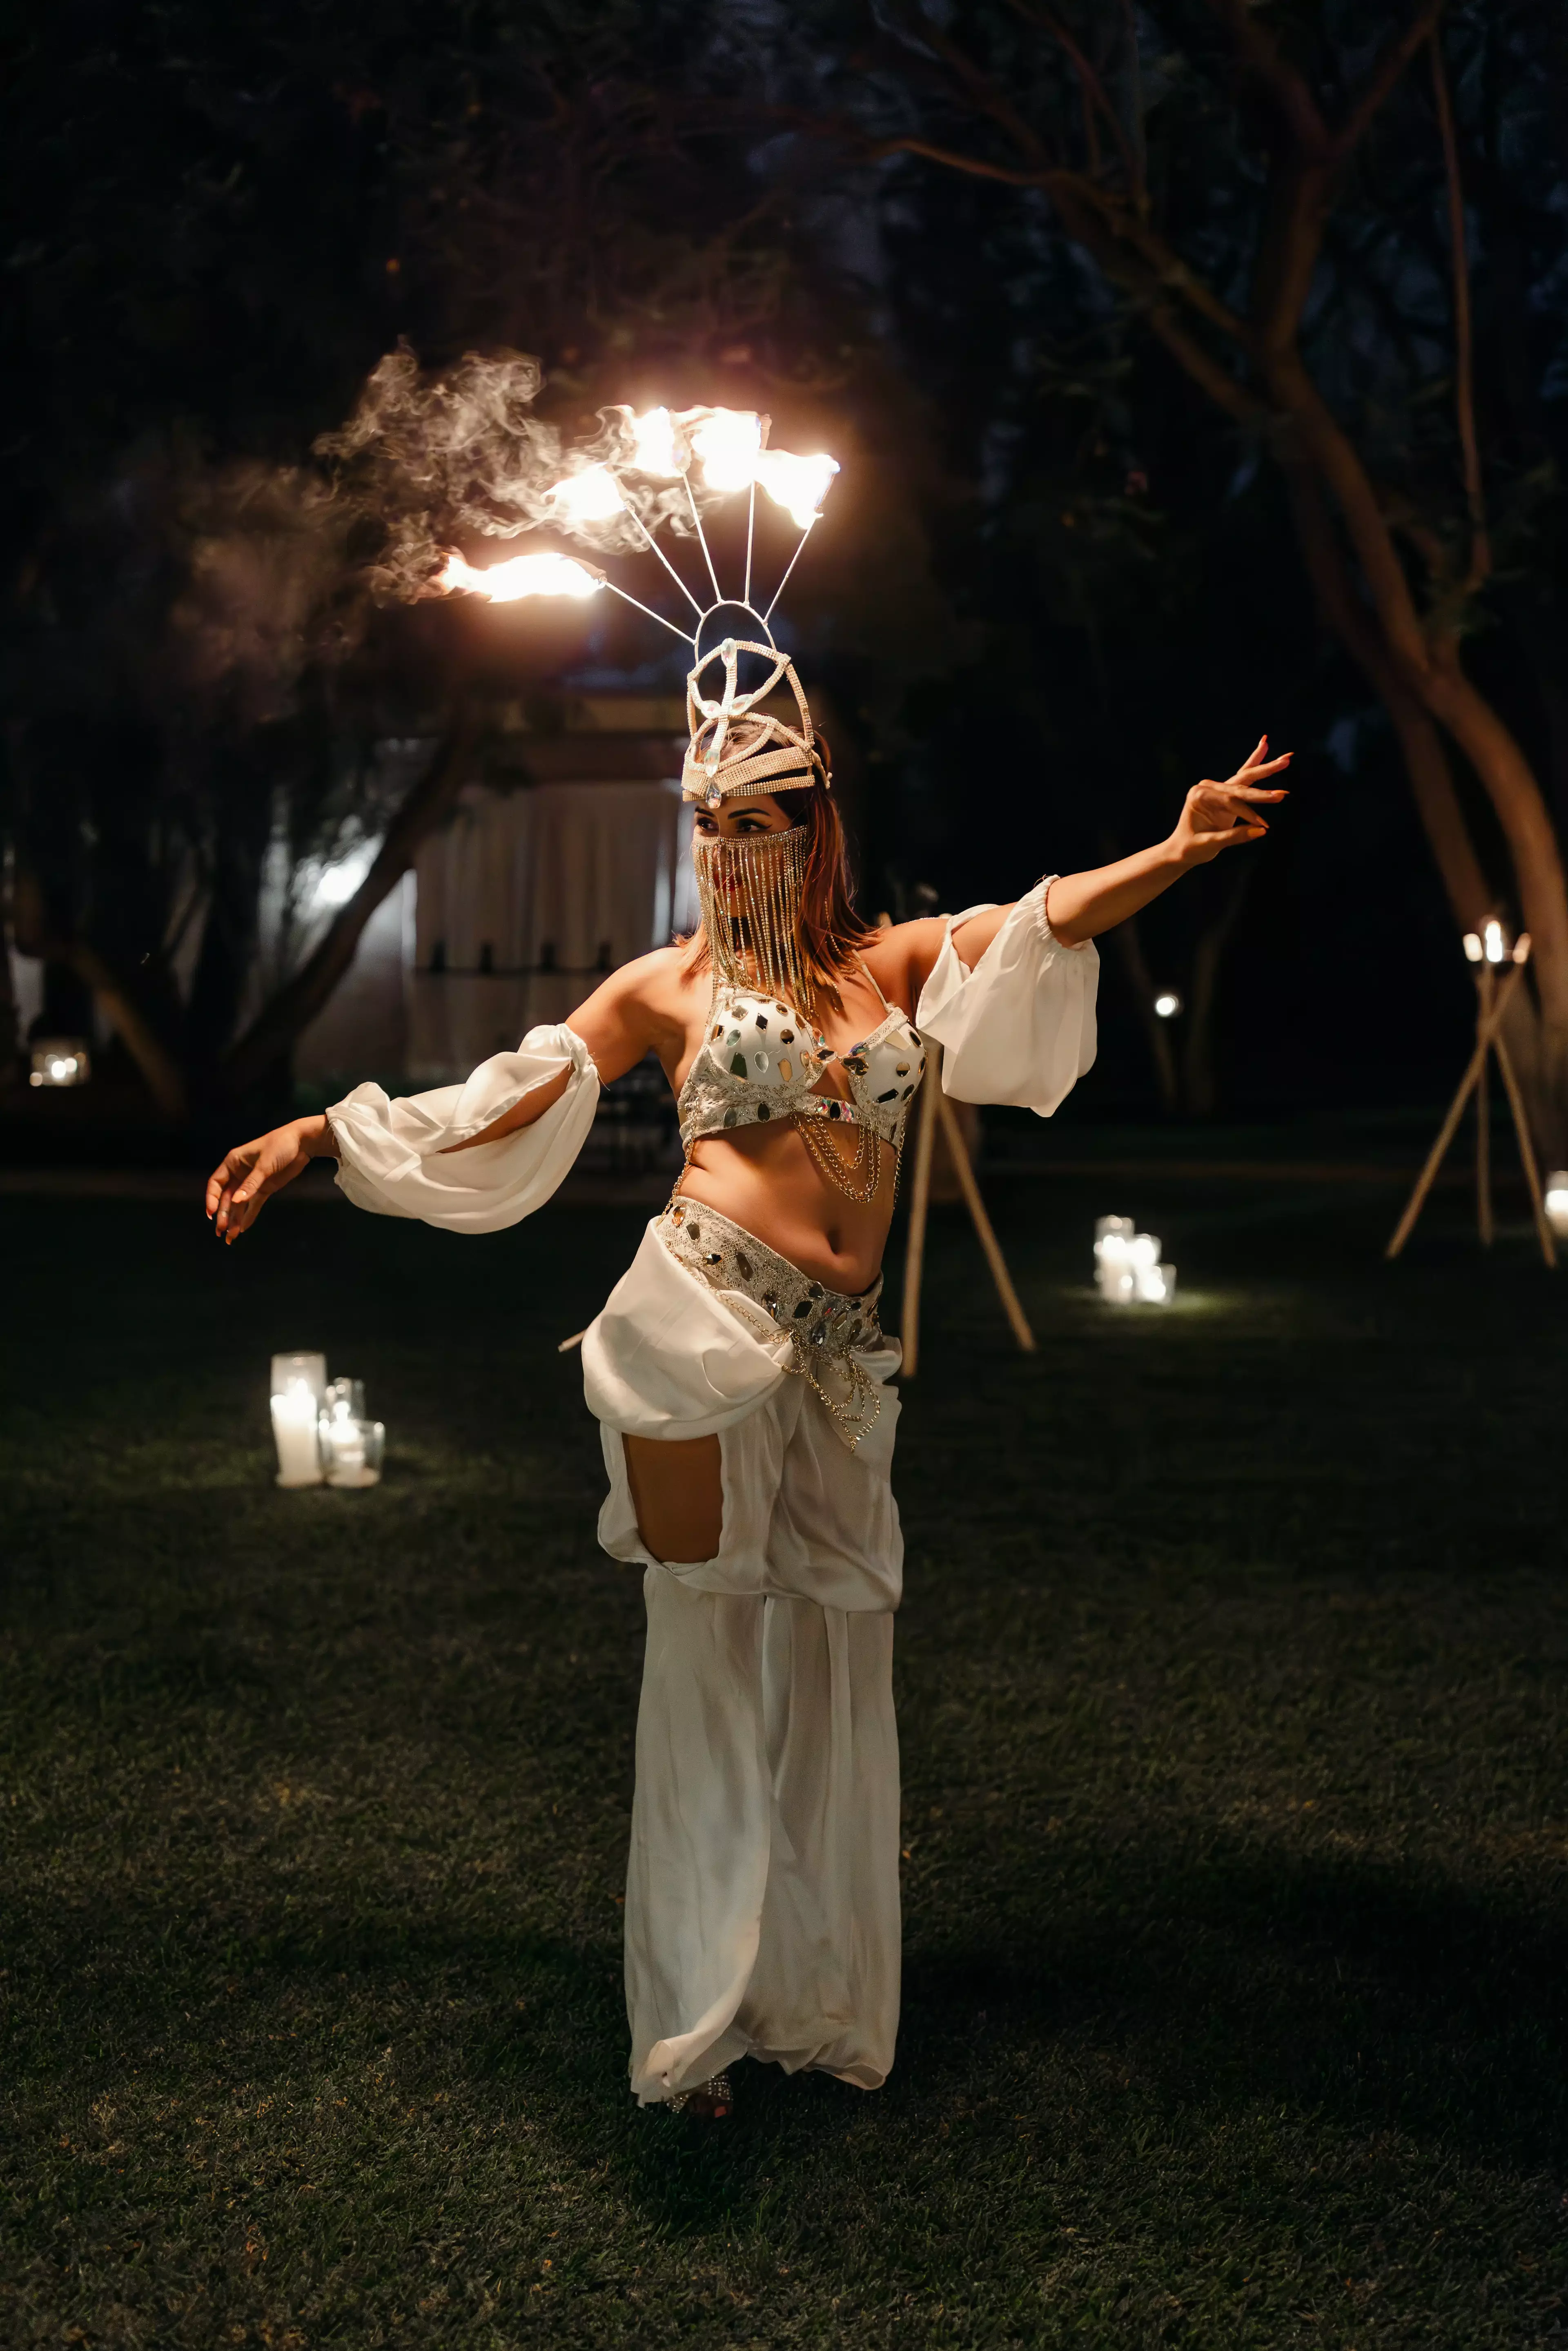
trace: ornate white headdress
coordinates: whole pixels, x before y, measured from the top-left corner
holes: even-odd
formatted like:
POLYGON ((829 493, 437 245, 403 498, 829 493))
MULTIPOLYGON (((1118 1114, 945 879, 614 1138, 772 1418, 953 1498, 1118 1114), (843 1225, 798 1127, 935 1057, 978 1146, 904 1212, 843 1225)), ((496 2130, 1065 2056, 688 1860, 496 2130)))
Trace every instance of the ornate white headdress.
POLYGON ((766 645, 746 638, 724 637, 688 674, 686 712, 689 738, 682 778, 684 796, 713 810, 726 798, 814 785, 831 789, 831 778, 804 694, 791 662, 768 639, 766 645), (794 696, 800 725, 756 708, 783 682, 794 696), (743 661, 757 680, 747 691, 738 690, 743 661), (704 688, 706 682, 721 684, 716 697, 704 688), (720 681, 711 679, 715 664, 719 664, 720 681))

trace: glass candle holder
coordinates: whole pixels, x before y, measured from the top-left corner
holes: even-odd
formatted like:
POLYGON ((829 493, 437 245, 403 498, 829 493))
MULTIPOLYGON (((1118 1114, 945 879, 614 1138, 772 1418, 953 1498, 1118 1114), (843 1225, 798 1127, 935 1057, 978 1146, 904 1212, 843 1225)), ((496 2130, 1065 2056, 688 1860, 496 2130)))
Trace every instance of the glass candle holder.
POLYGON ((327 1484, 340 1488, 363 1488, 380 1482, 384 1451, 384 1426, 366 1416, 363 1382, 341 1378, 328 1385, 319 1423, 319 1446, 327 1484))
POLYGON ((322 1475, 318 1436, 319 1413, 315 1398, 302 1382, 271 1399, 271 1418, 278 1462, 277 1483, 286 1488, 319 1484, 322 1475))
POLYGON ((284 1487, 311 1486, 321 1483, 322 1468, 317 1428, 327 1384, 325 1356, 318 1352, 277 1354, 271 1359, 271 1417, 278 1461, 277 1484, 284 1487))
POLYGON ((1176 1278, 1175 1267, 1161 1261, 1159 1238, 1136 1231, 1132 1219, 1114 1216, 1097 1219, 1094 1243, 1095 1281, 1103 1298, 1114 1305, 1167 1305, 1174 1296, 1176 1278))

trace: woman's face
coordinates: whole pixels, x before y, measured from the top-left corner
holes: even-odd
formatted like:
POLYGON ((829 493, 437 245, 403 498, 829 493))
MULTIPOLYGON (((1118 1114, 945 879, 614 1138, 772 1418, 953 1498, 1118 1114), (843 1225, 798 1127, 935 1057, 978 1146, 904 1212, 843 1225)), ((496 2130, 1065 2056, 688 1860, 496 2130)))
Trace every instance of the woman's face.
POLYGON ((695 821, 695 831, 699 838, 727 838, 789 830, 794 820, 773 797, 765 795, 753 799, 739 799, 723 801, 716 810, 698 810, 695 821))

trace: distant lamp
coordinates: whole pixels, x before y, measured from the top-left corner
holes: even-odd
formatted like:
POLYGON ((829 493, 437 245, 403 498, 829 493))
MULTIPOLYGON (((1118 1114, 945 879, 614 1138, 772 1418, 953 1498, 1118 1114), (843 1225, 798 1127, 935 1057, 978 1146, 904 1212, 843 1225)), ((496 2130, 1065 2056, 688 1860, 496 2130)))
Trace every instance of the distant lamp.
POLYGON ((91 1075, 90 1052, 87 1040, 78 1038, 52 1038, 37 1040, 31 1048, 30 1084, 34 1087, 71 1087, 86 1083, 91 1075))
POLYGON ((1166 990, 1155 997, 1153 1008, 1157 1017, 1163 1019, 1170 1019, 1178 1016, 1183 1011, 1183 1000, 1178 993, 1172 990, 1166 990))
POLYGON ((1507 1097, 1542 1258, 1548 1269, 1556 1265, 1556 1238, 1568 1237, 1568 1170, 1550 1175, 1544 1194, 1506 1033, 1505 1016, 1531 954, 1531 934, 1523 930, 1511 938, 1502 920, 1488 916, 1479 930, 1462 934, 1463 952, 1470 964, 1478 1003, 1474 1051, 1385 1254, 1392 1259, 1402 1254, 1472 1095, 1475 1102, 1476 1199, 1479 1235, 1483 1248, 1491 1248, 1495 1236, 1492 1199, 1490 1064, 1495 1061, 1507 1097))
POLYGON ((327 1388, 325 1355, 318 1353, 299 1353, 274 1355, 271 1361, 271 1417, 278 1460, 277 1485, 289 1489, 321 1484, 323 1473, 317 1426, 327 1388))
POLYGON ((1544 1208, 1551 1229, 1559 1238, 1568 1238, 1568 1170, 1556 1170, 1548 1175, 1544 1197, 1544 1208))
POLYGON ((1176 1269, 1160 1260, 1160 1242, 1155 1236, 1137 1232, 1131 1218, 1107 1216, 1096 1221, 1094 1249, 1096 1285, 1105 1301, 1117 1305, 1146 1304, 1167 1305, 1175 1295, 1176 1269))
POLYGON ((1483 933, 1469 932, 1463 935, 1462 945, 1467 959, 1473 964, 1496 967, 1510 963, 1521 965, 1529 961, 1531 947, 1531 934, 1521 932, 1511 943, 1503 925, 1493 917, 1485 924, 1483 933))

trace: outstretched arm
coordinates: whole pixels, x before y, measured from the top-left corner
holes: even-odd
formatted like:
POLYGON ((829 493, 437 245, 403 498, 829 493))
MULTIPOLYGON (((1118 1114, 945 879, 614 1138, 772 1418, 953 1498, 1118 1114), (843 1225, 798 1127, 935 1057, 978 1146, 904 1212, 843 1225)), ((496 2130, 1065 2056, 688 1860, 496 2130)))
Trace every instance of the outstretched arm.
MULTIPOLYGON (((229 1152, 207 1181, 205 1210, 219 1238, 230 1244, 253 1223, 267 1200, 301 1175, 313 1157, 339 1157, 339 1145, 329 1120, 320 1113, 289 1122, 229 1152)), ((652 957, 640 959, 613 974, 570 1017, 567 1024, 587 1047, 602 1082, 608 1082, 636 1064, 657 1039, 643 985, 652 957)), ((442 1157, 499 1141, 538 1121, 565 1096, 572 1073, 567 1067, 529 1090, 508 1111, 480 1132, 445 1149, 442 1157)))
MULTIPOLYGON (((1285 790, 1264 781, 1289 768, 1291 753, 1268 760, 1266 736, 1247 762, 1223 783, 1206 779, 1188 792, 1176 825, 1166 841, 1100 869, 1058 878, 1051 885, 1046 910, 1052 931, 1065 946, 1082 944, 1138 912, 1195 866, 1207 863, 1226 850, 1263 838, 1269 829, 1260 809, 1284 799, 1285 790)), ((959 935, 959 952, 969 961, 967 936, 959 935)))
MULTIPOLYGON (((1267 780, 1289 767, 1291 754, 1269 760, 1265 736, 1249 759, 1225 781, 1204 780, 1188 792, 1176 827, 1166 841, 1103 867, 1056 878, 1051 885, 1046 911, 1052 932, 1064 947, 1077 947, 1139 911, 1194 867, 1209 862, 1225 850, 1261 839, 1269 829, 1260 810, 1283 799, 1287 793, 1267 780)), ((931 918, 896 926, 883 952, 900 957, 904 1002, 916 1004, 947 935, 946 921, 931 918)), ((991 945, 1013 909, 1009 904, 987 909, 953 930, 953 946, 962 963, 972 971, 991 945)))

